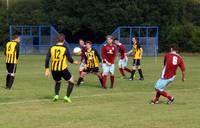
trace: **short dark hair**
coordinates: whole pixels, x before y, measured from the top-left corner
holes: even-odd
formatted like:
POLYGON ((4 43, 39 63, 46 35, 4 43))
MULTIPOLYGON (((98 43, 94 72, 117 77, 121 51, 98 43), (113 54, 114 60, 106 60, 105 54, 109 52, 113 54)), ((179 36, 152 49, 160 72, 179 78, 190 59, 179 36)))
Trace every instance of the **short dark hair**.
POLYGON ((62 34, 59 34, 58 38, 58 42, 64 42, 65 40, 65 35, 61 33, 62 34))
POLYGON ((131 38, 135 38, 138 43, 138 37, 134 36, 131 38))
POLYGON ((114 38, 114 41, 119 41, 119 39, 118 38, 114 38))
POLYGON ((84 43, 92 45, 92 42, 91 41, 87 41, 84 43))
POLYGON ((170 47, 173 51, 178 51, 178 45, 176 44, 171 44, 170 47))
POLYGON ((13 35, 12 39, 14 40, 18 38, 20 36, 16 34, 14 35, 13 35))
POLYGON ((79 41, 81 41, 85 42, 86 41, 82 38, 80 38, 79 41))

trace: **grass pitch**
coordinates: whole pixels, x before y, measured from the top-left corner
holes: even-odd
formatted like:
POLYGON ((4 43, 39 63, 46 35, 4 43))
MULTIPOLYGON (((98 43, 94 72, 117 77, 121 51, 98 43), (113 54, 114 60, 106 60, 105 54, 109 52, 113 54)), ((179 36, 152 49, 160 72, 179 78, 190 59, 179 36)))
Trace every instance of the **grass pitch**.
MULTIPOLYGON (((52 97, 54 94, 54 81, 50 78, 46 78, 44 75, 44 62, 45 56, 20 56, 20 62, 18 65, 16 77, 14 84, 14 89, 11 91, 4 90, 6 73, 5 66, 3 60, 3 56, 1 56, 0 63, 0 111, 0 128, 199 128, 200 126, 200 76, 200 61, 199 56, 186 56, 184 57, 187 73, 187 81, 181 83, 181 76, 178 70, 176 80, 167 89, 175 98, 175 103, 171 105, 165 105, 165 98, 161 98, 161 104, 157 105, 152 105, 148 104, 149 100, 154 96, 154 84, 159 77, 161 72, 163 60, 163 57, 158 57, 158 63, 154 64, 154 59, 150 57, 144 57, 142 63, 145 81, 127 81, 122 79, 116 66, 115 88, 112 91, 111 89, 103 90, 99 87, 99 82, 96 76, 88 75, 85 79, 84 85, 80 87, 75 87, 71 97, 72 103, 70 104, 64 103, 62 99, 55 103, 52 102, 52 97)), ((78 78, 78 66, 71 65, 69 69, 75 77, 76 81, 78 78)), ((63 98, 65 94, 67 86, 67 83, 63 81, 61 90, 61 98, 63 98)))

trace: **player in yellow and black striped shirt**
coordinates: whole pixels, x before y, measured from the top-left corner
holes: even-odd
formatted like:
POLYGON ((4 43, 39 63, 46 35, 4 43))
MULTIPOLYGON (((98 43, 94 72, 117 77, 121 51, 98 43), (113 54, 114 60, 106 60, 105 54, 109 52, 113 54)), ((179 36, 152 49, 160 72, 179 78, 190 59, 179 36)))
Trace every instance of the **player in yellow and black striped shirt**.
POLYGON ((82 80, 85 76, 86 74, 91 73, 92 73, 98 76, 99 80, 101 84, 102 87, 102 76, 99 70, 99 67, 101 62, 101 58, 97 51, 96 50, 92 48, 92 42, 90 41, 86 41, 86 49, 84 53, 82 54, 84 55, 83 58, 83 62, 85 65, 85 67, 78 80, 77 85, 79 86, 82 80))
POLYGON ((59 94, 61 83, 61 79, 64 78, 68 83, 69 84, 67 90, 66 96, 64 97, 64 101, 67 102, 71 102, 70 98, 69 98, 73 89, 74 83, 73 77, 69 71, 68 70, 68 65, 67 61, 69 61, 71 63, 78 64, 78 62, 73 60, 70 54, 69 50, 65 45, 64 47, 65 36, 62 34, 60 34, 58 38, 58 43, 50 48, 46 56, 45 67, 45 75, 48 76, 50 75, 49 64, 50 59, 51 61, 51 69, 53 78, 55 81, 55 95, 53 99, 53 101, 57 101, 59 98, 59 94))
POLYGON ((6 89, 9 89, 9 91, 12 87, 14 80, 14 78, 16 71, 19 55, 19 50, 20 36, 16 35, 14 35, 13 38, 13 40, 7 43, 4 51, 5 59, 6 66, 7 70, 6 85, 6 89))
POLYGON ((142 47, 141 47, 136 38, 137 37, 133 37, 132 40, 133 43, 132 50, 127 53, 128 54, 133 53, 133 64, 132 69, 131 76, 129 80, 133 80, 133 76, 135 75, 136 68, 138 71, 140 76, 139 80, 144 80, 144 79, 142 71, 140 62, 141 62, 143 51, 142 47))

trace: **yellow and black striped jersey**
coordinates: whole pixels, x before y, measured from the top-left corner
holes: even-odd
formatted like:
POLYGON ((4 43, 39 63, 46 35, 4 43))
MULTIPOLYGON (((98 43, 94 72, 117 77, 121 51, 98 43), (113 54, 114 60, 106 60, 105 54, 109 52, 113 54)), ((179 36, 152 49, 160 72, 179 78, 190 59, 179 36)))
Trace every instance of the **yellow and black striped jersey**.
POLYGON ((6 58, 6 63, 17 64, 17 63, 19 56, 19 44, 17 42, 11 41, 10 43, 9 41, 6 45, 5 49, 4 54, 6 58))
POLYGON ((133 59, 141 59, 142 49, 140 45, 139 44, 137 45, 133 45, 132 49, 133 55, 133 59))
POLYGON ((57 44, 57 45, 52 46, 49 50, 46 56, 45 67, 45 68, 49 68, 49 62, 51 59, 51 70, 54 71, 61 71, 65 70, 68 66, 68 62, 67 64, 68 60, 70 63, 73 63, 73 60, 71 56, 68 48, 62 45, 57 44))
POLYGON ((94 68, 99 67, 99 62, 101 62, 101 58, 98 53, 95 49, 92 48, 87 50, 84 52, 84 60, 87 68, 94 68))

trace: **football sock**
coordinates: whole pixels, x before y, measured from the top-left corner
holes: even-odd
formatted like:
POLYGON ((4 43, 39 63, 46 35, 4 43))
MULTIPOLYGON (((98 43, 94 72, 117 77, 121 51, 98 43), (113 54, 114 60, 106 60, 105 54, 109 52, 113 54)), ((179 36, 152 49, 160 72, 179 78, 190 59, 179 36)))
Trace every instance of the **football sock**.
POLYGON ((69 82, 67 89, 67 91, 66 96, 69 97, 70 97, 71 94, 73 90, 74 85, 75 84, 69 81, 68 84, 69 82))
POLYGON ((132 70, 131 74, 131 78, 132 80, 135 73, 135 70, 132 70))
POLYGON ((9 80, 10 78, 10 74, 7 74, 6 81, 6 88, 8 88, 9 80))
POLYGON ((131 73, 131 70, 128 68, 124 68, 124 70, 130 73, 131 73))
POLYGON ((160 91, 156 90, 156 95, 154 99, 154 101, 158 101, 160 97, 161 93, 160 95, 160 91))
POLYGON ((106 85, 107 75, 103 75, 103 81, 102 79, 103 87, 104 88, 106 88, 106 85))
POLYGON ((122 76, 125 76, 124 71, 122 68, 119 68, 119 70, 122 76))
POLYGON ((8 88, 11 89, 14 81, 14 76, 10 76, 10 78, 8 82, 8 88))
POLYGON ((80 77, 79 78, 77 82, 78 87, 79 86, 81 82, 83 79, 84 78, 80 77))
POLYGON ((114 76, 112 74, 110 77, 111 82, 111 86, 109 87, 113 88, 114 82, 114 76))
MULTIPOLYGON (((83 71, 79 71, 79 75, 80 77, 83 71)), ((81 82, 84 81, 84 78, 83 78, 81 82)))
POLYGON ((55 95, 59 95, 60 90, 61 82, 56 82, 55 85, 55 95))
POLYGON ((102 87, 103 85, 103 78, 99 78, 99 80, 101 84, 102 87))
POLYGON ((141 78, 145 78, 143 76, 142 69, 138 69, 138 70, 140 77, 141 78))
POLYGON ((171 97, 170 94, 165 91, 162 91, 160 94, 165 97, 169 99, 170 101, 172 99, 172 95, 171 97))

